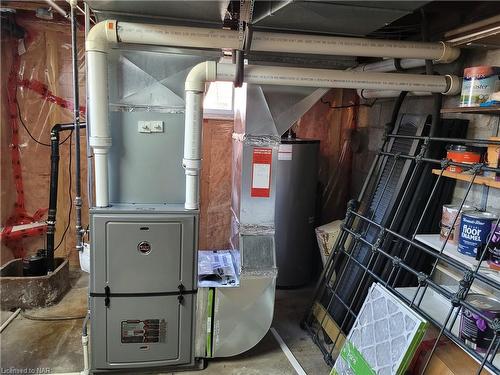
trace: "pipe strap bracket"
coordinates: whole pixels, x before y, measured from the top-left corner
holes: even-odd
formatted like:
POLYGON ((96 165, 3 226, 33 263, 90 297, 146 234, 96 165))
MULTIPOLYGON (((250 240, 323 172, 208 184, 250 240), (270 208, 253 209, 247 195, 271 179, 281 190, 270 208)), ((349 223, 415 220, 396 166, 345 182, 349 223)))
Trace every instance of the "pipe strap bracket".
POLYGON ((89 139, 89 145, 95 150, 104 149, 108 149, 112 146, 112 141, 111 137, 98 137, 90 136, 89 139))
POLYGON ((199 159, 188 159, 184 158, 182 164, 184 168, 187 172, 189 170, 193 170, 197 171, 201 169, 201 160, 199 159))

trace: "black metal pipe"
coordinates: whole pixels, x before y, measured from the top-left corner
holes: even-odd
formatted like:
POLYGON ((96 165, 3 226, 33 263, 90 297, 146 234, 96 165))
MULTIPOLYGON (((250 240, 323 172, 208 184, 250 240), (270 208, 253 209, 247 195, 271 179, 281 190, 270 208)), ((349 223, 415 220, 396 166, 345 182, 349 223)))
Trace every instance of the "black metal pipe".
MULTIPOLYGON (((60 131, 74 130, 74 124, 57 124, 52 127, 50 135, 51 145, 51 161, 49 193, 49 205, 47 222, 46 243, 45 253, 47 265, 47 271, 52 272, 55 268, 54 260, 55 242, 55 231, 57 212, 58 181, 59 171, 59 165, 60 155, 59 151, 60 131)), ((85 128, 86 124, 79 124, 80 128, 85 128)))
POLYGON ((394 105, 392 113, 390 122, 386 126, 386 134, 391 134, 396 124, 399 113, 403 102, 408 93, 408 91, 402 91, 398 96, 394 105))
POLYGON ((236 70, 234 82, 234 87, 238 88, 242 86, 244 77, 244 51, 240 50, 236 50, 235 53, 235 58, 236 70))
POLYGON ((387 137, 392 138, 408 139, 423 140, 427 140, 430 142, 443 142, 452 143, 475 144, 485 144, 500 145, 500 141, 496 140, 482 139, 476 139, 454 138, 441 137, 421 136, 408 135, 394 134, 388 134, 387 137))
MULTIPOLYGON (((449 165, 458 166, 463 167, 469 169, 477 168, 482 171, 500 172, 500 168, 496 168, 487 166, 486 164, 482 163, 469 164, 460 162, 455 162, 448 159, 441 159, 441 160, 429 158, 420 158, 419 160, 426 162, 440 165, 445 162, 449 165)), ((416 160, 416 157, 411 155, 398 153, 384 152, 379 152, 379 154, 383 156, 387 156, 395 158, 399 158, 411 160, 416 160)), ((444 167, 439 168, 443 169, 444 167)))
POLYGON ((81 218, 81 209, 82 205, 81 190, 81 178, 80 143, 80 117, 79 94, 78 63, 77 32, 76 7, 71 5, 71 24, 72 46, 72 57, 73 79, 73 97, 74 103, 73 107, 74 117, 75 154, 75 192, 76 236, 76 250, 80 252, 83 248, 82 242, 83 234, 81 218))

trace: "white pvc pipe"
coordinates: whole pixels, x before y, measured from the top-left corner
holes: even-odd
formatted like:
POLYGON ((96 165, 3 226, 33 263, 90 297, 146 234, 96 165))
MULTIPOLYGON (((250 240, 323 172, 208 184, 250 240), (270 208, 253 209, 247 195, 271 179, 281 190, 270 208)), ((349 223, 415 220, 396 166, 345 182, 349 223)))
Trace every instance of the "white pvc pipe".
MULTIPOLYGON (((398 70, 397 65, 395 59, 387 59, 379 61, 372 63, 367 63, 356 66, 352 71, 362 71, 369 72, 367 71, 384 72, 390 72, 398 70)), ((425 59, 400 59, 399 64, 402 69, 410 69, 425 66, 425 59)))
MULTIPOLYGON (((88 34, 86 44, 88 62, 90 143, 95 155, 96 206, 105 207, 109 205, 108 190, 108 153, 111 143, 108 115, 107 68, 107 54, 110 43, 124 42, 129 43, 172 46, 210 48, 239 48, 240 41, 236 31, 132 23, 107 20, 95 25, 88 34)), ((316 87, 359 88, 439 92, 446 94, 455 94, 459 85, 458 77, 449 76, 432 76, 325 70, 320 69, 286 68, 259 66, 246 66, 244 80, 251 83, 316 87)), ((303 53, 421 58, 439 61, 454 60, 459 54, 459 49, 449 47, 444 44, 379 40, 255 32, 253 38, 252 49, 258 51, 272 51, 294 53, 303 53)), ((217 80, 233 81, 235 76, 235 65, 221 64, 216 75, 216 62, 206 62, 193 67, 186 80, 186 121, 183 165, 186 171, 186 209, 193 210, 199 208, 199 173, 201 161, 202 101, 205 83, 217 80)))
MULTIPOLYGON (((364 99, 390 98, 398 97, 401 92, 402 91, 384 90, 359 89, 357 91, 357 95, 364 99)), ((429 92, 413 92, 413 91, 408 93, 408 95, 413 96, 428 96, 432 94, 429 92)))
MULTIPOLYGON (((203 111, 202 107, 203 91, 186 91, 185 104, 186 102, 185 121, 185 129, 184 150, 183 167, 185 168, 186 180, 186 187, 185 208, 189 210, 195 210, 199 208, 199 171, 201 168, 201 145, 202 131, 203 111)), ((205 83, 203 80, 203 87, 205 83)))
MULTIPOLYGON (((309 35, 261 32, 253 32, 251 51, 332 55, 378 57, 429 59, 441 62, 450 62, 459 57, 460 49, 449 46, 442 42, 434 43, 346 37, 309 35)), ((238 31, 219 29, 184 27, 179 26, 142 24, 126 22, 118 22, 117 33, 119 41, 129 43, 201 48, 216 48, 239 49, 241 44, 238 31)))
POLYGON ((13 312, 9 317, 0 327, 0 333, 18 316, 21 311, 21 308, 19 308, 13 312))
POLYGON ((88 76, 87 80, 89 93, 88 97, 89 103, 88 119, 90 127, 90 133, 89 142, 94 151, 95 179, 95 185, 96 193, 95 198, 97 207, 106 207, 109 205, 108 196, 108 169, 107 156, 111 143, 110 130, 108 116, 107 58, 106 53, 99 51, 91 51, 87 51, 88 71, 88 76))
MULTIPOLYGON (((338 88, 370 88, 382 90, 401 91, 426 91, 453 95, 459 92, 460 88, 458 76, 440 76, 428 75, 357 72, 352 71, 277 67, 271 66, 257 66, 247 65, 244 72, 244 81, 248 83, 262 84, 338 88)), ((203 62, 194 67, 188 75, 185 85, 186 95, 184 154, 183 164, 185 169, 186 181, 186 194, 185 209, 192 210, 199 208, 199 172, 201 162, 202 102, 203 92, 206 82, 217 81, 234 81, 237 67, 233 64, 218 64, 214 62, 203 62)))
POLYGON ((86 335, 82 335, 82 345, 84 361, 84 368, 82 372, 85 375, 89 373, 89 360, 88 341, 88 336, 86 335))
MULTIPOLYGON (((245 69, 244 81, 249 83, 314 87, 337 88, 390 90, 409 91, 424 91, 454 95, 460 92, 460 79, 455 76, 449 76, 410 74, 381 73, 359 72, 339 70, 315 69, 249 65, 245 69)), ((217 64, 217 81, 234 81, 236 67, 232 64, 217 64)))
POLYGON ((106 207, 109 205, 108 188, 108 151, 100 152, 104 150, 101 150, 92 146, 94 149, 94 163, 95 185, 95 201, 96 207, 106 207))

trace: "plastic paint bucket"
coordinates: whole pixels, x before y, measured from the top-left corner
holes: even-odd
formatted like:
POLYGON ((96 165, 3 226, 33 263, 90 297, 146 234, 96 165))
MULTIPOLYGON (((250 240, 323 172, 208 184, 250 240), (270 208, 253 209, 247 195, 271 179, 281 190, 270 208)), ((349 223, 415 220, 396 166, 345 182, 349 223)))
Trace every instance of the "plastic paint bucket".
POLYGON ((489 234, 491 230, 492 224, 497 219, 497 215, 491 212, 479 211, 469 211, 464 213, 463 211, 460 225, 459 236, 458 251, 463 254, 473 257, 476 257, 478 253, 478 249, 482 249, 486 242, 489 234))
POLYGON ((460 106, 467 107, 480 106, 480 104, 488 101, 490 96, 493 92, 497 91, 500 84, 499 77, 498 79, 499 70, 497 67, 487 66, 479 66, 477 67, 472 67, 464 69, 464 74, 462 86, 460 106))
MULTIPOLYGON (((466 345, 480 353, 485 353, 489 347, 494 337, 494 331, 485 319, 474 312, 464 307, 463 308, 460 321, 460 338, 464 341, 466 345)), ((476 309, 482 312, 482 314, 492 320, 500 317, 500 303, 496 298, 478 294, 471 294, 467 297, 466 301, 476 309)))

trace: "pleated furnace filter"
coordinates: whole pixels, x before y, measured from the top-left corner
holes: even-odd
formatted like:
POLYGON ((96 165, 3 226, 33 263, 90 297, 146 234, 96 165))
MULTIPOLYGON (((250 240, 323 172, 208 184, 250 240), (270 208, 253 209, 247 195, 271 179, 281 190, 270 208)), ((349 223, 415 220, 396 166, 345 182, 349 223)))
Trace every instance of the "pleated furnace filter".
POLYGON ((410 362, 428 326, 428 322, 411 310, 381 285, 373 283, 353 327, 350 332, 331 373, 335 375, 373 374, 384 375, 403 374, 410 362))

